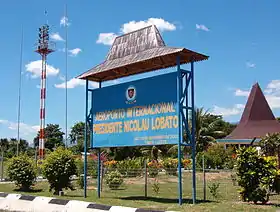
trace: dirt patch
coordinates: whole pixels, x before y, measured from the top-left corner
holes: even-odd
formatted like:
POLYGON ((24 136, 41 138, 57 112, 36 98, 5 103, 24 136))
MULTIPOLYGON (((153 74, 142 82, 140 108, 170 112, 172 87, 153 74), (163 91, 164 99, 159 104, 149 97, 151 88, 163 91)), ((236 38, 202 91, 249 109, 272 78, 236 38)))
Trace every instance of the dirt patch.
MULTIPOLYGON (((211 180, 209 181, 213 180, 226 179, 231 179, 231 174, 233 173, 229 172, 216 172, 214 173, 206 172, 205 177, 206 175, 206 180, 211 180)), ((203 173, 197 173, 197 178, 200 180, 204 179, 203 178, 203 173)))
POLYGON ((87 186, 87 189, 90 190, 97 190, 97 188, 93 186, 87 186))
MULTIPOLYGON (((148 178, 148 184, 151 184, 155 182, 155 179, 159 180, 158 181, 158 183, 164 184, 169 183, 177 183, 178 181, 178 179, 174 177, 170 177, 170 178, 167 177, 162 179, 159 177, 160 178, 148 178)), ((126 179, 125 180, 125 184, 134 185, 132 184, 144 185, 145 183, 145 179, 143 178, 128 178, 126 179)))

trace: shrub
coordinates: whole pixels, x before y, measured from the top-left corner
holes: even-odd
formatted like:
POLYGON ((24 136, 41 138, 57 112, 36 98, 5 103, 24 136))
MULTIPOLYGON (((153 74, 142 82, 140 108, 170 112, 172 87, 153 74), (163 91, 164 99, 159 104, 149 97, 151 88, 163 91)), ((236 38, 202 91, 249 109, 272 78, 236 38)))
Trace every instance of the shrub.
POLYGON ((10 180, 15 182, 16 186, 17 186, 22 190, 24 191, 29 190, 35 181, 36 177, 36 167, 32 159, 25 154, 15 157, 11 158, 8 163, 8 169, 7 167, 8 176, 10 180))
POLYGON ((183 159, 182 162, 183 167, 186 169, 192 168, 191 167, 191 160, 189 159, 183 159))
POLYGON ((177 174, 178 163, 178 159, 167 158, 163 160, 162 165, 164 169, 168 175, 172 175, 176 176, 177 174))
POLYGON ((143 158, 135 158, 135 159, 119 161, 111 160, 112 161, 107 161, 104 163, 104 167, 105 167, 110 171, 118 170, 124 177, 134 177, 141 176, 143 172, 144 162, 145 159, 143 158))
POLYGON ((151 177, 156 177, 158 175, 159 171, 160 167, 161 169, 161 164, 155 160, 153 160, 147 164, 148 166, 148 175, 151 177))
POLYGON ((269 200, 270 191, 274 190, 274 184, 277 173, 276 167, 277 165, 275 159, 268 157, 264 158, 264 157, 258 155, 257 151, 253 146, 248 148, 243 148, 238 151, 237 158, 237 171, 238 183, 241 188, 240 193, 242 201, 246 201, 248 202, 253 201, 255 204, 259 201, 264 204, 269 200))
POLYGON ((78 186, 82 189, 84 188, 84 180, 83 176, 78 176, 78 181, 77 182, 78 186))
POLYGON ((270 134, 268 133, 267 135, 262 138, 259 144, 262 149, 262 152, 266 155, 273 156, 277 156, 278 158, 278 167, 280 170, 280 133, 274 133, 270 134))
POLYGON ((274 191, 278 194, 280 194, 280 170, 278 170, 276 176, 275 175, 275 180, 273 186, 273 191, 274 191))
POLYGON ((235 159, 233 150, 229 148, 228 149, 224 149, 224 146, 220 144, 214 144, 208 147, 207 151, 203 152, 199 152, 197 155, 197 165, 202 168, 203 155, 204 153, 204 156, 205 168, 218 169, 232 169, 234 166, 235 159))
POLYGON ((119 171, 112 171, 108 173, 107 173, 105 177, 106 183, 109 187, 111 189, 116 189, 120 187, 122 185, 123 181, 123 177, 119 171))
POLYGON ((230 176, 234 187, 235 186, 236 186, 237 177, 236 173, 232 172, 234 173, 230 173, 232 174, 230 176))
POLYGON ((221 183, 213 183, 207 187, 209 188, 211 194, 215 200, 216 199, 218 198, 218 192, 220 191, 218 191, 220 184, 221 183))
POLYGON ((139 159, 131 159, 133 160, 128 160, 118 161, 116 166, 118 171, 123 175, 129 177, 134 177, 141 176, 143 171, 143 165, 141 160, 139 159))
POLYGON ((159 183, 157 179, 156 178, 152 186, 153 191, 157 194, 159 193, 160 188, 159 183))
POLYGON ((117 161, 113 160, 109 161, 104 162, 104 167, 108 168, 110 170, 115 170, 117 167, 117 161))
POLYGON ((72 186, 70 177, 73 175, 77 174, 77 169, 74 158, 72 156, 72 152, 62 147, 58 147, 54 152, 50 153, 43 163, 42 168, 43 173, 44 175, 47 179, 50 185, 50 191, 54 190, 54 195, 58 195, 60 191, 65 188, 65 189, 69 189, 74 190, 73 186, 72 186))

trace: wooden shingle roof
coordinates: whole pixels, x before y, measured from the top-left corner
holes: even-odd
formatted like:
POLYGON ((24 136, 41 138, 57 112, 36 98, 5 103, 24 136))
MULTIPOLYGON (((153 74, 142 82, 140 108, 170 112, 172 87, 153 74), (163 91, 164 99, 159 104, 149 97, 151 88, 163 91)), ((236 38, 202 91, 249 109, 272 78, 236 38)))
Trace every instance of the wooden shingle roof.
POLYGON ((181 64, 200 61, 208 59, 208 56, 183 48, 169 47, 166 46, 156 26, 152 25, 117 37, 116 37, 106 58, 103 62, 77 77, 77 78, 100 82, 120 78, 126 76, 172 67, 176 65, 176 58, 179 54, 181 64))

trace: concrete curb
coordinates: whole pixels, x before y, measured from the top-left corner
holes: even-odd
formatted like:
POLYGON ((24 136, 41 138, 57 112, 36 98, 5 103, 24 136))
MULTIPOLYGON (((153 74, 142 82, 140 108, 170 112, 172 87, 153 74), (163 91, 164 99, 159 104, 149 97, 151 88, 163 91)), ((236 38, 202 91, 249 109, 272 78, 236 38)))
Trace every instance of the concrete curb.
POLYGON ((50 197, 37 196, 18 194, 12 194, 0 192, 0 209, 9 211, 30 212, 78 212, 76 211, 83 212, 103 212, 107 211, 108 212, 163 212, 165 211, 149 210, 143 209, 118 206, 111 206, 94 203, 82 201, 74 200, 67 200, 50 197))

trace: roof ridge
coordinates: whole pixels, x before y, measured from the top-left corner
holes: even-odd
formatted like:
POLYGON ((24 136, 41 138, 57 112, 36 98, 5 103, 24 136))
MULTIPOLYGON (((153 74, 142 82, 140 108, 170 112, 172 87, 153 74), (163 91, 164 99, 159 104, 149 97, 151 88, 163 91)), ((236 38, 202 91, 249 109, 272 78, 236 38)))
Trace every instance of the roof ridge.
POLYGON ((111 46, 110 45, 110 50, 108 52, 106 56, 106 60, 108 60, 109 54, 110 56, 111 51, 115 44, 116 40, 122 37, 127 36, 133 33, 136 33, 138 31, 143 30, 150 27, 154 26, 156 25, 152 24, 145 27, 141 28, 140 28, 136 30, 130 31, 132 32, 124 33, 115 37, 113 42, 111 46))
MULTIPOLYGON (((153 27, 155 31, 156 35, 158 35, 164 46, 166 46, 162 36, 160 32, 156 26, 157 25, 152 25, 155 27, 153 27)), ((159 42, 159 41, 158 39, 157 42, 159 42)), ((159 43, 157 44, 160 45, 159 43)))
POLYGON ((114 41, 116 40, 116 38, 118 38, 131 34, 136 32, 139 31, 143 30, 150 27, 154 26, 156 25, 152 24, 147 26, 146 26, 142 28, 137 29, 133 31, 127 32, 129 33, 124 33, 118 36, 117 36, 114 41))

